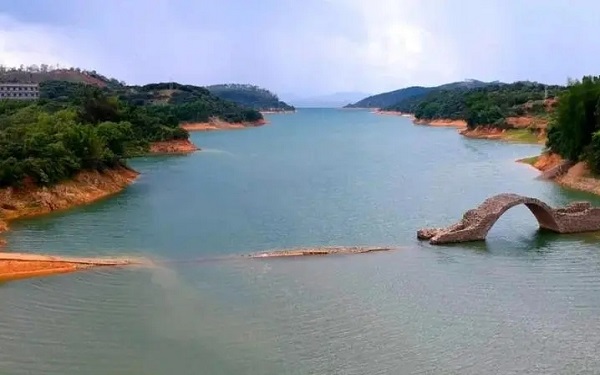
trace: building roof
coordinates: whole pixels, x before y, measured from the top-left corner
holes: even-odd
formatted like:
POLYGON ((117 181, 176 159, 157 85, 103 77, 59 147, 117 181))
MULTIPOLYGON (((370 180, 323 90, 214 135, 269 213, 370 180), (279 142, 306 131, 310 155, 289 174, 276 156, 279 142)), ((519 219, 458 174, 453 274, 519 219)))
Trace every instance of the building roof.
POLYGON ((0 86, 10 86, 14 87, 15 86, 39 86, 39 84, 35 83, 4 83, 0 82, 0 86))

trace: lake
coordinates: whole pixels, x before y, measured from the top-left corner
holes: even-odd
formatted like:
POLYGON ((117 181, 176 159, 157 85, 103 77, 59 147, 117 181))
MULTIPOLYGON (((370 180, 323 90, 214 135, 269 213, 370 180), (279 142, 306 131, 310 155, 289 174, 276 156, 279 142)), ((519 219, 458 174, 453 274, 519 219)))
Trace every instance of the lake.
POLYGON ((123 193, 86 207, 14 223, 7 237, 10 250, 71 255, 144 255, 159 262, 156 269, 106 269, 0 284, 0 374, 248 374, 252 375, 311 374, 593 374, 600 370, 600 234, 562 235, 538 232, 535 217, 524 207, 511 208, 490 231, 486 242, 436 247, 416 240, 417 228, 449 225, 493 194, 511 192, 539 198, 554 206, 584 199, 600 205, 600 200, 592 195, 565 190, 552 183, 535 179, 537 171, 514 160, 538 154, 542 147, 462 138, 454 129, 414 126, 407 118, 376 115, 363 110, 303 109, 294 114, 268 116, 269 126, 226 132, 194 133, 191 140, 204 150, 187 156, 151 157, 132 160, 130 164, 143 175, 123 193), (287 259, 251 259, 231 256, 264 250, 329 245, 394 245, 399 250, 383 253, 287 259))

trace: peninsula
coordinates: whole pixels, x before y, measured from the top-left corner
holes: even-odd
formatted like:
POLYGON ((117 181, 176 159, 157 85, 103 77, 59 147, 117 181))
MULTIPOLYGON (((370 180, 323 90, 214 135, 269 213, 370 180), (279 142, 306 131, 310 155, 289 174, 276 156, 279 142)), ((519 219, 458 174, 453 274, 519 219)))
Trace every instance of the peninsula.
POLYGON ((596 108, 600 100, 600 77, 586 76, 579 80, 571 80, 567 86, 549 85, 533 82, 516 82, 511 84, 496 82, 467 81, 462 85, 454 83, 431 88, 419 88, 411 87, 366 98, 351 106, 378 106, 396 100, 394 104, 376 108, 376 113, 410 116, 415 124, 434 126, 448 126, 458 128, 461 135, 465 137, 539 144, 544 144, 547 148, 541 156, 518 160, 533 166, 543 172, 542 177, 573 189, 600 194, 600 180, 597 176, 600 172, 600 134, 596 108))
POLYGON ((262 113, 282 113, 295 112, 295 107, 280 100, 277 95, 266 89, 254 85, 246 84, 219 84, 206 87, 212 94, 224 100, 230 101, 239 105, 259 111, 262 113))
MULTIPOLYGON (((496 82, 488 83, 473 80, 460 83, 452 83, 419 91, 415 94, 409 95, 405 93, 414 92, 414 88, 408 88, 381 95, 389 99, 392 93, 405 92, 403 96, 394 103, 378 109, 377 113, 411 115, 415 124, 423 125, 457 127, 462 135, 471 138, 502 140, 531 143, 544 143, 549 122, 557 105, 557 97, 565 88, 561 86, 540 84, 535 82, 516 82, 511 84, 496 82)), ((380 100, 381 103, 388 103, 380 100)))
MULTIPOLYGON (((264 123, 263 115, 258 111, 215 96, 206 88, 175 83, 160 83, 141 86, 130 86, 92 71, 76 69, 62 69, 39 71, 12 68, 1 72, 0 81, 9 86, 26 82, 40 94, 32 100, 21 100, 17 97, 0 101, 0 233, 7 230, 9 221, 65 209, 95 201, 119 192, 135 180, 139 174, 127 166, 127 158, 150 154, 187 154, 199 149, 189 141, 189 133, 182 124, 210 122, 243 126, 254 126, 264 123)), ((0 246, 6 241, 0 237, 0 246)), ((0 259, 0 269, 5 260, 0 259)))

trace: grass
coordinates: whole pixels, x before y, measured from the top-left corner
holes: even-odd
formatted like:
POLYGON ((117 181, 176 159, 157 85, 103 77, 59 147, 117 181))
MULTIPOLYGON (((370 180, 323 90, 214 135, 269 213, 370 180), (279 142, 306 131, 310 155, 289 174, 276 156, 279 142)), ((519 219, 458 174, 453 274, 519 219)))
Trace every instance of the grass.
POLYGON ((531 165, 533 166, 536 163, 540 156, 532 156, 534 157, 529 157, 517 160, 519 162, 531 165))
POLYGON ((502 138, 508 141, 536 144, 543 143, 545 142, 545 138, 541 138, 536 134, 529 129, 508 129, 504 134, 502 138))

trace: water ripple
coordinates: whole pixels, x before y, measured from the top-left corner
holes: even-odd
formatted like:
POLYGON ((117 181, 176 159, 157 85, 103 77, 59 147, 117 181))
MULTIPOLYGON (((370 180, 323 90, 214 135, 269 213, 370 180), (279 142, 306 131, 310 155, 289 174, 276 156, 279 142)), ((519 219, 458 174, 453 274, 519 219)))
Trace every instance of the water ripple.
POLYGON ((597 235, 556 236, 538 232, 535 220, 526 209, 513 208, 494 226, 486 243, 441 247, 415 242, 415 228, 448 224, 492 194, 509 191, 537 197, 556 205, 583 197, 533 179, 535 172, 512 164, 512 160, 537 153, 540 148, 461 139, 455 131, 414 126, 402 118, 372 115, 366 112, 316 110, 272 118, 272 125, 256 131, 193 135, 198 146, 227 153, 183 158, 141 159, 132 162, 143 174, 139 181, 122 194, 89 207, 16 223, 7 238, 12 250, 78 255, 140 254, 161 260, 155 269, 107 269, 1 284, 0 289, 0 373, 17 374, 299 374, 564 374, 594 373, 600 366, 600 293, 600 254, 597 235), (346 256, 284 259, 252 259, 236 256, 276 248, 383 243, 398 245, 399 251, 346 256))

